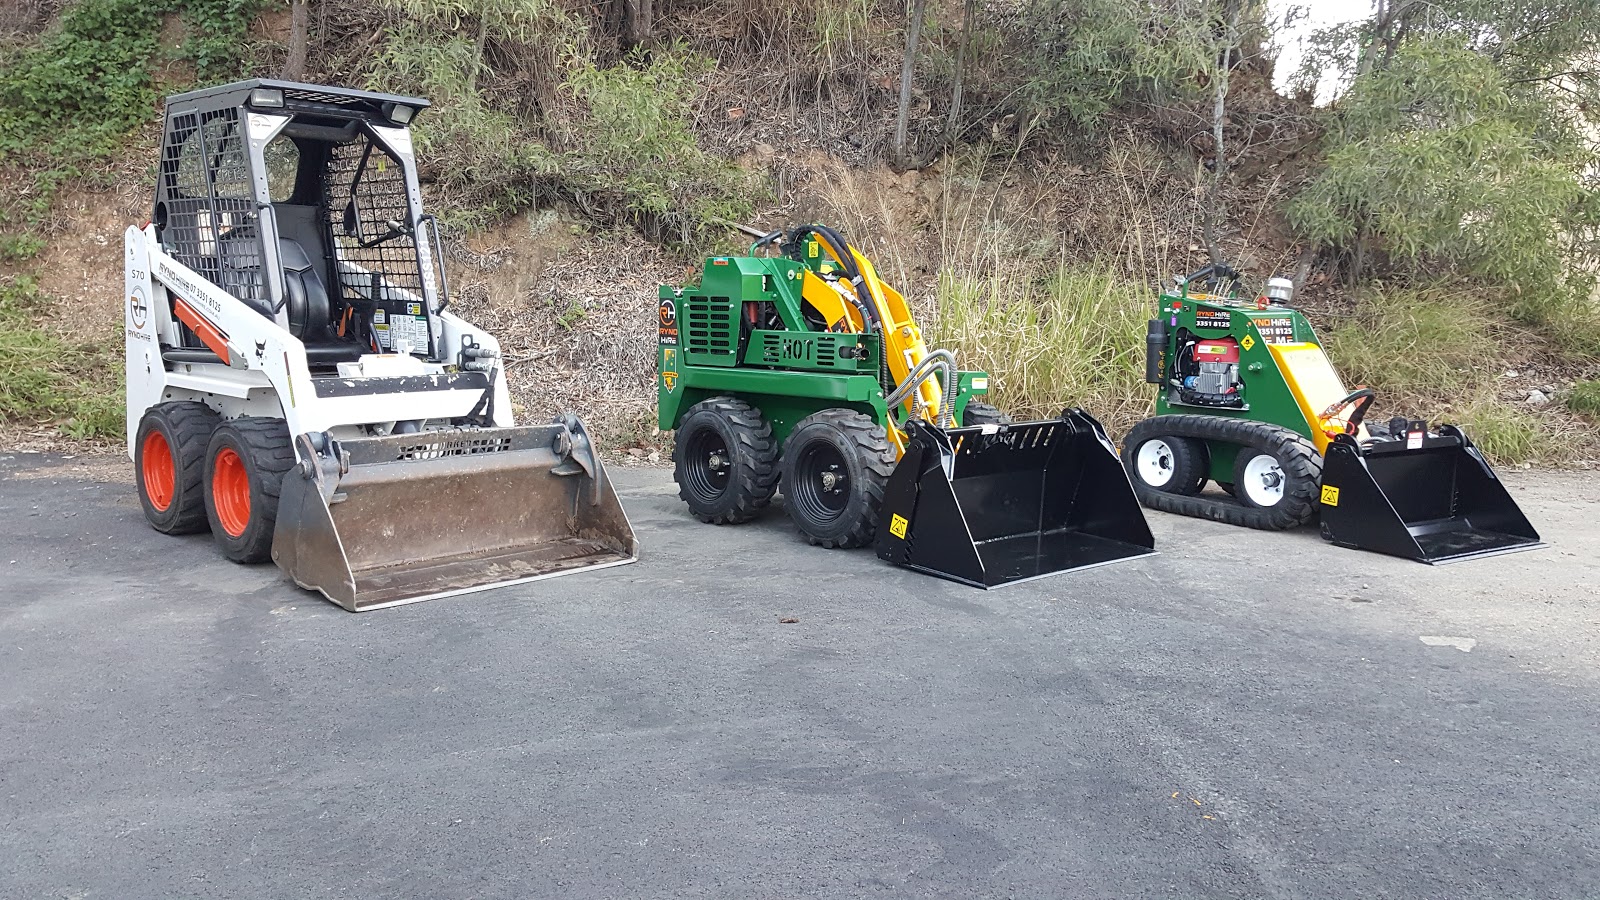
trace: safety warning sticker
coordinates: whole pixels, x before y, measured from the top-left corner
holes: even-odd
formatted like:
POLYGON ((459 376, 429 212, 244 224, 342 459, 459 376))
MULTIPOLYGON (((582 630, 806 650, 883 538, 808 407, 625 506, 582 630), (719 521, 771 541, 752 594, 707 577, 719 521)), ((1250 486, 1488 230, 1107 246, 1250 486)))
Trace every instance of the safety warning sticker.
POLYGON ((904 517, 898 514, 894 514, 891 519, 890 527, 890 531, 893 536, 897 538, 904 539, 906 534, 908 524, 908 520, 904 517))
POLYGON ((1320 501, 1324 505, 1336 508, 1339 504, 1340 487, 1328 485, 1323 485, 1321 489, 1320 501))
POLYGON ((660 379, 665 389, 669 392, 674 391, 678 377, 676 357, 677 351, 671 348, 665 348, 662 352, 660 379))
POLYGON ((401 342, 407 343, 412 353, 427 353, 429 345, 429 330, 427 317, 423 315, 405 315, 397 313, 386 313, 382 308, 374 311, 374 327, 380 347, 385 351, 396 352, 401 342))

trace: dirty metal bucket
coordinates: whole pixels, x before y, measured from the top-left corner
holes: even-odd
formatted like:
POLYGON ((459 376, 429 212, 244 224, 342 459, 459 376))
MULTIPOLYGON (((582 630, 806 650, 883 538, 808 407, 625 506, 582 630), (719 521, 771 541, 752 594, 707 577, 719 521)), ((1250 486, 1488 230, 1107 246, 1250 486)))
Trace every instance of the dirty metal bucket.
POLYGON ((346 609, 356 611, 425 600, 635 561, 636 543, 632 528, 579 420, 569 417, 547 426, 432 431, 356 440, 328 441, 322 436, 301 436, 301 464, 284 476, 272 557, 301 587, 319 591, 346 609))
POLYGON ((1082 410, 1067 410, 1056 420, 940 430, 913 420, 906 452, 891 477, 884 497, 876 543, 878 557, 916 570, 985 589, 1059 573, 1153 554, 1153 537, 1113 445, 1098 422, 1082 410))
POLYGON ((1320 510, 1324 537, 1341 546, 1375 551, 1434 564, 1440 564, 1541 547, 1540 537, 1477 448, 1460 430, 1447 424, 1430 433, 1424 423, 1416 422, 1408 433, 1363 444, 1343 434, 1328 445, 1323 468, 1320 510))

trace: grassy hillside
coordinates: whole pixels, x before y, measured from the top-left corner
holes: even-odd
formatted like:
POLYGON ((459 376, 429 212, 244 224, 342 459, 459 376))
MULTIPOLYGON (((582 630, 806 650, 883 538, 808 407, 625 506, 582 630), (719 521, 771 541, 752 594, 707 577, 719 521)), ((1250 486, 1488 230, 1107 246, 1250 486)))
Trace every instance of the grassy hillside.
MULTIPOLYGON (((1413 222, 1362 195, 1343 157, 1419 145, 1404 123, 1351 118, 1388 97, 1381 81, 1333 111, 1271 90, 1270 22, 1242 21, 1214 30, 1195 5, 929 3, 905 110, 906 147, 895 143, 907 7, 875 0, 823 0, 807 5, 657 1, 647 28, 622 16, 623 4, 530 0, 387 0, 364 6, 308 2, 305 79, 426 95, 436 102, 416 126, 428 201, 449 225, 448 255, 458 310, 503 336, 517 405, 533 417, 573 407, 597 424, 610 451, 661 452, 653 426, 651 321, 656 283, 691 280, 703 253, 742 245, 730 221, 772 228, 814 219, 837 225, 917 302, 931 336, 994 374, 1001 403, 1027 415, 1083 404, 1120 431, 1149 407, 1139 371, 1143 326, 1156 284, 1221 254, 1257 279, 1289 273, 1347 380, 1380 387, 1389 410, 1463 422, 1499 461, 1576 464, 1600 458, 1595 383, 1600 321, 1574 267, 1560 280, 1504 262, 1533 254, 1558 271, 1585 258, 1600 202, 1568 184, 1574 150, 1517 124, 1529 97, 1479 98, 1467 118, 1499 115, 1500 131, 1430 131, 1430 153, 1455 152, 1451 139, 1497 149, 1498 172, 1536 205, 1461 208, 1462 185, 1411 185, 1398 162, 1391 175, 1436 216, 1413 222), (1500 222, 1493 241, 1474 223, 1500 222)), ((197 84, 281 72, 296 38, 289 4, 264 0, 81 0, 26 5, 0 17, 0 424, 7 443, 37 445, 120 436, 120 230, 145 219, 161 95, 197 84)), ((1416 66, 1464 65, 1482 85, 1499 77, 1430 50, 1397 57, 1416 66)))

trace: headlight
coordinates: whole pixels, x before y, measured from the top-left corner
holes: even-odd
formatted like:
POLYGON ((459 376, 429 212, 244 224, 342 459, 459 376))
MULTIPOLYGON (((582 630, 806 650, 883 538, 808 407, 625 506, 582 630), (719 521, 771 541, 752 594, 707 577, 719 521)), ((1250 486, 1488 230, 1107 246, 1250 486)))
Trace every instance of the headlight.
POLYGON ((249 97, 249 105, 262 108, 275 108, 280 109, 285 106, 284 94, 281 90, 268 88, 256 88, 251 91, 249 97))

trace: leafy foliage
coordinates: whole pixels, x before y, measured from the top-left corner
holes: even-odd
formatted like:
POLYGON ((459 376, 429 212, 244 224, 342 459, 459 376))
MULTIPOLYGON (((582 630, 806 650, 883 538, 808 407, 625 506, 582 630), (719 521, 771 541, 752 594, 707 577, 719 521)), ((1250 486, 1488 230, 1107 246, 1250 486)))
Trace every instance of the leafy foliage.
MULTIPOLYGON (((430 19, 404 21, 392 30, 384 52, 368 81, 371 88, 388 91, 412 90, 430 98, 436 105, 419 119, 414 129, 425 175, 441 193, 445 215, 456 224, 474 228, 534 203, 542 180, 555 175, 557 160, 535 133, 511 111, 500 107, 479 85, 486 64, 471 34, 443 29, 430 19)), ((534 26, 518 20, 509 33, 519 33, 534 26)))
POLYGON ((1397 414, 1459 424, 1480 448, 1498 463, 1518 463, 1559 458, 1560 448, 1545 424, 1524 410, 1498 401, 1495 379, 1508 362, 1498 353, 1510 328, 1502 312, 1476 292, 1452 285, 1435 284, 1412 289, 1372 289, 1362 293, 1352 314, 1322 333, 1325 348, 1348 384, 1364 384, 1379 390, 1379 404, 1371 413, 1378 421, 1397 414))
POLYGON ((566 198, 600 221, 627 222, 655 239, 683 245, 704 242, 720 221, 745 218, 759 189, 736 166, 702 151, 691 125, 698 82, 714 68, 714 62, 675 45, 633 55, 615 66, 601 67, 581 53, 587 33, 557 5, 540 0, 394 0, 408 17, 390 31, 388 46, 369 82, 375 89, 414 89, 434 98, 437 107, 419 120, 417 134, 431 181, 440 189, 456 223, 479 226, 525 209, 543 199, 566 198), (538 80, 558 68, 561 90, 536 109, 506 104, 501 84, 538 80), (564 103, 560 123, 538 114, 557 103, 564 103))
POLYGON ((1042 124, 1095 128, 1108 113, 1134 103, 1195 92, 1202 86, 1195 76, 1215 66, 1216 52, 1210 25, 1219 4, 1205 0, 1034 0, 1009 23, 1021 56, 1009 70, 1023 75, 1017 90, 1023 109, 1042 124))
POLYGON ((118 434, 122 429, 123 410, 115 384, 105 384, 121 374, 121 366, 114 362, 114 340, 101 345, 69 346, 37 324, 45 302, 31 277, 0 278, 0 419, 54 422, 65 434, 79 439, 118 434))
POLYGON ((1312 60, 1355 59, 1358 75, 1332 113, 1324 169, 1289 206, 1290 219, 1303 235, 1347 260, 1352 281, 1372 272, 1410 275, 1451 273, 1506 288, 1519 318, 1555 327, 1573 350, 1590 351, 1597 318, 1590 301, 1600 256, 1600 187, 1593 178, 1600 161, 1594 141, 1600 103, 1600 6, 1587 0, 1442 0, 1436 3, 1399 5, 1404 13, 1323 35, 1323 55, 1312 60))
POLYGON ((994 403, 1020 418, 1057 416, 1065 401, 1091 410, 1118 434, 1149 412, 1149 393, 1142 382, 1143 336, 1151 299, 1142 286, 1111 265, 1059 265, 1045 277, 1034 279, 1016 268, 986 272, 964 265, 947 267, 940 272, 937 290, 938 316, 929 331, 936 344, 954 350, 963 367, 987 371, 992 377, 994 403))
POLYGON ((158 98, 151 69, 161 53, 157 38, 168 15, 181 15, 188 37, 178 52, 178 59, 192 63, 199 80, 215 80, 234 71, 245 34, 261 0, 82 0, 65 9, 57 26, 40 42, 0 62, 0 158, 32 149, 46 149, 57 158, 79 158, 111 152, 122 134, 150 118, 158 98))
POLYGON ((603 69, 588 64, 570 79, 572 90, 588 109, 584 143, 566 155, 567 175, 577 190, 595 196, 612 197, 625 216, 659 237, 685 245, 701 241, 722 221, 743 220, 750 212, 759 187, 737 167, 702 151, 690 125, 696 81, 714 68, 714 62, 678 47, 666 52, 655 52, 649 61, 603 69))
POLYGON ((1587 380, 1576 382, 1566 400, 1566 405, 1574 412, 1594 418, 1600 419, 1600 380, 1587 380))

